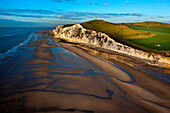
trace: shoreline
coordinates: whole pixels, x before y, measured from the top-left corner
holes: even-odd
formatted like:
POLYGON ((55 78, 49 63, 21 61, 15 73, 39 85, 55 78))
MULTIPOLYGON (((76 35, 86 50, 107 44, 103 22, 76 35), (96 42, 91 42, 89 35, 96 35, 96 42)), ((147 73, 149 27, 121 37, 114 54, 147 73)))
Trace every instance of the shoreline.
MULTIPOLYGON (((113 51, 104 49, 103 48, 95 47, 97 48, 90 46, 78 43, 66 42, 68 41, 58 38, 54 38, 54 39, 58 40, 56 39, 60 40, 60 42, 64 44, 65 43, 72 46, 82 50, 93 56, 95 56, 104 60, 110 61, 108 59, 110 58, 115 60, 116 61, 122 63, 131 67, 134 67, 136 69, 140 69, 149 71, 158 71, 162 73, 163 74, 165 74, 170 75, 170 68, 165 65, 155 64, 154 64, 150 61, 143 59, 138 58, 133 56, 128 55, 113 51)), ((151 75, 152 72, 150 72, 151 75)))
POLYGON ((60 111, 69 111, 71 107, 76 111, 89 111, 99 113, 105 112, 109 113, 118 112, 123 113, 127 112, 134 113, 161 113, 159 112, 169 113, 170 99, 169 84, 135 68, 139 66, 147 66, 146 63, 141 63, 141 62, 119 54, 111 54, 80 46, 62 42, 58 39, 53 38, 48 31, 41 31, 36 33, 29 42, 25 46, 21 46, 18 51, 14 52, 15 58, 5 58, 4 61, 8 61, 4 65, 0 65, 2 76, 0 76, 1 85, 0 90, 1 94, 0 98, 0 106, 3 110, 22 111, 41 111, 48 110, 45 112, 60 111), (51 107, 55 109, 47 109, 51 107))
POLYGON ((170 58, 169 57, 165 57, 161 55, 156 53, 143 51, 136 48, 131 47, 115 41, 115 40, 111 38, 106 34, 101 32, 93 31, 95 30, 91 30, 84 28, 82 25, 78 24, 74 24, 76 25, 65 27, 64 27, 61 25, 57 27, 57 28, 53 30, 54 36, 54 38, 59 38, 67 41, 67 42, 83 44, 90 46, 93 46, 94 48, 98 48, 109 50, 128 55, 138 58, 146 60, 151 62, 151 64, 158 65, 163 65, 167 67, 169 67, 170 62, 170 58))
POLYGON ((169 111, 168 107, 170 107, 169 105, 170 105, 168 100, 170 99, 168 96, 170 93, 168 92, 169 86, 169 84, 162 81, 146 73, 131 67, 131 66, 124 64, 113 59, 111 59, 107 60, 121 67, 126 70, 134 77, 135 81, 136 82, 131 82, 133 81, 131 77, 126 73, 122 73, 122 71, 120 71, 120 69, 114 67, 112 64, 112 66, 104 65, 108 63, 107 62, 103 63, 101 63, 101 61, 105 61, 100 59, 100 62, 97 57, 89 54, 88 51, 89 50, 83 50, 83 49, 70 44, 59 42, 63 48, 67 49, 88 60, 93 63, 99 67, 104 70, 105 73, 112 75, 110 77, 113 81, 114 82, 120 86, 123 90, 127 92, 128 96, 128 98, 135 102, 137 104, 141 106, 141 105, 150 111, 156 113, 165 112, 163 113, 168 113, 169 111), (116 73, 117 71, 119 74, 123 74, 123 76, 118 76, 114 77, 116 73), (107 69, 111 69, 112 70, 107 70, 107 69), (154 106, 154 110, 153 108, 154 106))
MULTIPOLYGON (((46 36, 40 35, 36 35, 26 46, 22 46, 19 51, 13 54, 17 57, 10 59, 8 59, 5 65, 0 65, 1 70, 0 71, 2 76, 0 76, 1 85, 0 88, 0 112, 6 112, 10 111, 17 112, 23 112, 27 113, 32 112, 63 112, 61 111, 69 112, 70 109, 76 112, 83 111, 87 111, 99 113, 104 112, 110 113, 117 112, 126 113, 124 112, 139 113, 148 113, 148 111, 140 106, 129 100, 126 95, 110 78, 112 75, 105 74, 102 69, 97 66, 89 61, 62 47, 58 43, 54 43, 51 39, 46 36)), ((127 77, 123 77, 116 75, 120 79, 124 79, 124 81, 131 82, 131 78, 127 77)), ((110 68, 105 67, 105 72, 112 73, 111 69, 115 68, 110 66, 110 68)), ((126 73, 119 71, 122 75, 126 76, 126 73)), ((103 65, 102 68, 106 63, 102 61, 103 65)), ((101 62, 100 60, 97 61, 101 62)), ((117 70, 117 68, 114 69, 117 70)))

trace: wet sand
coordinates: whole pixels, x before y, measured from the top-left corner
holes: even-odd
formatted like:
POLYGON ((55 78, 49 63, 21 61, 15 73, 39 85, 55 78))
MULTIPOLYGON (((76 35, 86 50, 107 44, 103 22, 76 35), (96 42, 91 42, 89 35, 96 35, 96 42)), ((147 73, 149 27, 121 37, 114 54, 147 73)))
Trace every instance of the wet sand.
POLYGON ((20 47, 18 51, 7 57, 1 61, 0 70, 1 75, 0 78, 0 112, 17 112, 15 113, 23 112, 27 113, 34 112, 41 113, 48 112, 55 113, 53 112, 64 113, 70 112, 81 113, 151 113, 166 113, 170 112, 169 108, 170 103, 169 92, 169 84, 163 81, 131 67, 122 63, 116 61, 112 59, 107 59, 117 65, 117 66, 91 55, 88 52, 73 45, 62 43, 57 39, 52 39, 42 36, 35 36, 24 46, 20 47))
MULTIPOLYGON (((71 47, 67 44, 63 43, 61 43, 62 47, 66 48, 69 50, 70 50, 87 59, 105 71, 105 68, 108 68, 112 70, 113 71, 109 73, 105 72, 106 73, 112 76, 110 76, 110 77, 114 83, 118 84, 122 90, 123 89, 127 94, 128 98, 137 104, 142 106, 146 108, 151 112, 156 113, 169 113, 170 111, 170 96, 169 98, 170 92, 170 88, 169 84, 148 74, 131 67, 125 64, 124 64, 112 59, 109 57, 107 60, 119 66, 123 69, 124 69, 129 73, 121 73, 119 69, 116 69, 116 67, 112 68, 113 67, 100 63, 102 62, 95 60, 98 58, 94 58, 94 56, 87 54, 87 50, 89 50, 90 49, 86 49, 86 53, 85 51, 83 55, 83 49, 79 50, 78 49, 75 45, 75 47, 71 47), (117 71, 121 77, 121 75, 123 75, 122 78, 124 79, 117 77, 117 71), (131 77, 131 83, 129 80, 130 78, 128 77, 131 77)), ((109 54, 105 53, 102 54, 105 54, 108 58, 109 54)), ((102 56, 101 53, 100 51, 100 56, 102 56)))

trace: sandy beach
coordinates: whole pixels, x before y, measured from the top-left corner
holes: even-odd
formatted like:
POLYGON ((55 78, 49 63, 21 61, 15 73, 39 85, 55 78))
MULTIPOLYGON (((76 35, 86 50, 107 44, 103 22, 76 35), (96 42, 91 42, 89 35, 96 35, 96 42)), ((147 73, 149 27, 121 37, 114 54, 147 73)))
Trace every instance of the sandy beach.
POLYGON ((94 50, 95 52, 89 48, 82 47, 67 43, 64 43, 57 39, 50 37, 45 33, 37 32, 27 44, 19 48, 19 51, 13 56, 7 56, 1 61, 0 70, 1 74, 0 79, 0 112, 4 113, 11 112, 20 112, 31 113, 29 112, 44 113, 46 112, 51 113, 66 113, 70 112, 81 113, 170 113, 170 103, 169 69, 159 68, 156 71, 151 68, 154 68, 140 61, 134 61, 131 59, 127 60, 127 57, 121 56, 118 58, 119 54, 113 58, 113 54, 106 53, 94 50), (146 70, 147 66, 155 73, 150 74, 143 72, 146 70), (122 63, 123 60, 129 63, 122 63), (120 59, 118 61, 114 58, 120 59))
POLYGON ((65 48, 76 53, 82 57, 97 65, 99 67, 104 70, 104 72, 108 74, 109 75, 111 75, 110 78, 123 89, 127 93, 128 97, 138 104, 146 107, 151 112, 155 113, 159 113, 163 112, 164 113, 168 113, 169 111, 170 105, 169 107, 170 100, 168 99, 170 99, 168 95, 170 94, 169 91, 170 88, 168 83, 166 83, 148 74, 133 68, 125 64, 118 62, 117 61, 112 59, 108 59, 108 61, 109 61, 124 69, 128 72, 126 73, 110 64, 108 64, 102 60, 100 60, 97 58, 93 56, 92 56, 86 52, 75 47, 70 47, 70 45, 63 43, 60 44, 65 48), (128 75, 128 74, 129 73, 131 76, 128 75))

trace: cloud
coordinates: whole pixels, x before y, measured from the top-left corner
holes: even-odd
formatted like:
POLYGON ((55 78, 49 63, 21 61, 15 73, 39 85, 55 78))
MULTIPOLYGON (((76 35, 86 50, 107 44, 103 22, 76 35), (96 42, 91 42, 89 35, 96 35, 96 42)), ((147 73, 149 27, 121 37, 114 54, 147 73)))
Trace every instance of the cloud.
POLYGON ((91 4, 98 5, 103 5, 108 6, 109 4, 110 3, 101 4, 103 3, 93 2, 87 2, 87 4, 91 4))
POLYGON ((95 2, 87 2, 87 4, 91 4, 98 5, 101 3, 95 2))
POLYGON ((94 2, 93 3, 93 4, 98 5, 100 3, 94 2))
POLYGON ((170 16, 155 16, 158 18, 169 18, 170 16))
POLYGON ((135 1, 123 1, 125 2, 121 4, 123 5, 127 5, 126 4, 134 2, 135 1))
POLYGON ((64 0, 67 1, 76 1, 74 0, 64 0))
POLYGON ((103 13, 104 15, 113 16, 135 16, 139 17, 144 16, 143 14, 139 13, 103 13))
POLYGON ((50 23, 47 21, 41 22, 35 21, 37 22, 33 21, 22 21, 18 20, 6 19, 0 19, 0 26, 3 27, 53 27, 54 25, 54 27, 58 25, 58 23, 54 22, 50 23))
POLYGON ((54 2, 62 2, 62 0, 51 0, 54 2))
POLYGON ((117 17, 130 16, 134 16, 139 17, 144 16, 142 14, 138 13, 100 13, 86 12, 78 12, 68 11, 70 12, 66 12, 62 14, 62 18, 70 18, 68 19, 79 17, 81 19, 92 18, 96 17, 101 18, 110 18, 117 17))
POLYGON ((66 1, 67 2, 74 1, 76 0, 51 0, 54 2, 62 2, 66 1))
POLYGON ((25 22, 17 21, 9 19, 0 19, 0 26, 3 27, 7 27, 12 25, 13 26, 19 26, 24 24, 25 26, 30 25, 30 26, 34 23, 32 22, 25 22))
POLYGON ((79 20, 92 18, 96 17, 101 18, 110 18, 117 17, 130 16, 134 16, 139 17, 144 16, 140 13, 112 13, 114 12, 108 13, 102 13, 86 12, 70 11, 66 11, 60 10, 58 9, 54 11, 41 9, 0 9, 0 15, 7 16, 12 16, 28 18, 53 18, 60 19, 75 20, 79 20))
POLYGON ((125 1, 123 2, 128 3, 132 2, 134 1, 125 1))
POLYGON ((106 6, 107 6, 110 4, 108 3, 103 4, 106 6))
POLYGON ((164 1, 164 2, 169 0, 155 0, 158 1, 164 1))
POLYGON ((142 20, 134 20, 132 21, 139 22, 144 21, 142 20))
POLYGON ((65 2, 70 2, 74 3, 76 1, 74 0, 49 0, 51 1, 60 3, 65 2))
POLYGON ((131 3, 135 1, 130 1, 128 0, 123 2, 127 3, 131 3))
MULTIPOLYGON (((41 14, 55 14, 56 12, 48 10, 40 9, 0 9, 0 12, 3 13, 28 13, 41 14)), ((55 9, 59 12, 63 10, 57 9, 55 9)))
POLYGON ((170 21, 162 21, 162 22, 170 24, 170 21))

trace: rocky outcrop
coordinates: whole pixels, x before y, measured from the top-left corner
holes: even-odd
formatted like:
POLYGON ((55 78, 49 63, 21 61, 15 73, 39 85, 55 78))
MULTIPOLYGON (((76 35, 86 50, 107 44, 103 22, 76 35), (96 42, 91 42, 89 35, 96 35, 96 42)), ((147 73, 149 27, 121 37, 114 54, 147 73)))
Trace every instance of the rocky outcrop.
POLYGON ((143 59, 145 59, 151 61, 155 63, 163 63, 170 64, 170 59, 166 58, 168 57, 163 57, 163 56, 152 53, 148 53, 140 50, 135 49, 126 45, 124 45, 120 43, 116 42, 107 35, 107 34, 90 30, 83 28, 83 26, 79 24, 75 24, 75 25, 67 27, 63 27, 63 25, 58 26, 57 28, 53 30, 54 36, 56 38, 60 38, 68 41, 69 42, 80 43, 85 44, 90 46, 99 47, 101 48, 110 50, 125 54, 129 55, 143 59))

